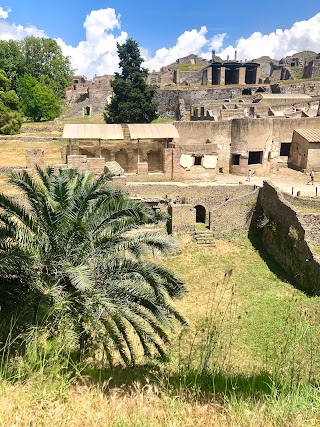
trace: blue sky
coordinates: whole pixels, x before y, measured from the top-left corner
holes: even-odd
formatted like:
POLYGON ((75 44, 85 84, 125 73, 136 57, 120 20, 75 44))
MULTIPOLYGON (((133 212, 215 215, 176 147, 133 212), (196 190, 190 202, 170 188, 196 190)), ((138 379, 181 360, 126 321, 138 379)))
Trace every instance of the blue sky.
POLYGON ((239 59, 252 59, 265 54, 277 59, 300 50, 320 50, 320 0, 305 0, 305 2, 272 0, 261 2, 231 0, 218 2, 204 0, 200 1, 189 0, 177 1, 116 0, 112 1, 94 0, 65 1, 13 0, 0 1, 0 38, 5 39, 11 38, 18 39, 28 34, 56 38, 65 53, 70 56, 73 64, 80 74, 84 74, 89 77, 114 72, 117 68, 116 42, 124 42, 128 36, 134 39, 139 43, 149 69, 156 69, 173 61, 179 57, 194 53, 209 58, 212 47, 225 58, 228 53, 232 56, 236 47, 239 59))

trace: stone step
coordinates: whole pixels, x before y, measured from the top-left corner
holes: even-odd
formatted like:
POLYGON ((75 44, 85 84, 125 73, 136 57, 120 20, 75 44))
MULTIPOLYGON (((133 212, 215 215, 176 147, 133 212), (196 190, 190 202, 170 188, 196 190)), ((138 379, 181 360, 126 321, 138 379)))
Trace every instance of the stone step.
POLYGON ((194 237, 196 241, 199 246, 210 247, 215 247, 215 240, 213 234, 210 230, 206 230, 204 231, 197 231, 194 233, 194 237))

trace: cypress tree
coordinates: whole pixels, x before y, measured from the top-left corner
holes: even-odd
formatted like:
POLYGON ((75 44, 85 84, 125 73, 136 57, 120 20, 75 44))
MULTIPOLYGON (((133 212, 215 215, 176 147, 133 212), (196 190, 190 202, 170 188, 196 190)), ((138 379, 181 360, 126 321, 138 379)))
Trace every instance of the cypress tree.
POLYGON ((146 79, 149 71, 141 66, 143 61, 137 42, 129 38, 125 43, 121 45, 117 44, 119 59, 120 73, 115 73, 115 77, 111 84, 114 93, 110 103, 105 106, 104 118, 106 123, 149 123, 158 117, 157 110, 157 105, 154 100, 156 88, 147 84, 146 79))

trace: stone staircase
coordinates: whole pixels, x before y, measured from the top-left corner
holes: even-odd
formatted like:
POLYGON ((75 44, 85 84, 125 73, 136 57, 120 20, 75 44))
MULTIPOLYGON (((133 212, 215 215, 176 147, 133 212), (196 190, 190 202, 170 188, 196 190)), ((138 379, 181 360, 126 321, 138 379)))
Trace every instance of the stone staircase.
POLYGON ((215 242, 213 234, 210 230, 205 230, 207 231, 197 231, 194 233, 194 237, 198 245, 204 247, 216 247, 215 242))

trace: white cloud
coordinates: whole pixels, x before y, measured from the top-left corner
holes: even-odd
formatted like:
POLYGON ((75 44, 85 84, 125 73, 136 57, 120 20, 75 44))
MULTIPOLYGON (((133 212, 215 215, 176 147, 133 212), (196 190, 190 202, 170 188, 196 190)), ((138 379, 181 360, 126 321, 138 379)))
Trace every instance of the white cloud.
POLYGON ((151 70, 159 70, 163 66, 168 65, 174 62, 179 58, 184 57, 190 54, 201 54, 203 48, 209 43, 205 36, 207 32, 207 28, 204 26, 198 31, 194 29, 190 31, 186 31, 178 38, 175 46, 168 48, 163 47, 163 48, 157 50, 155 55, 152 59, 149 55, 145 57, 145 66, 151 70))
POLYGON ((278 59, 305 50, 319 51, 320 41, 320 12, 308 20, 296 22, 290 29, 279 29, 267 35, 256 32, 246 39, 242 38, 239 39, 236 46, 229 46, 220 52, 221 57, 225 59, 229 54, 232 59, 235 50, 237 50, 239 59, 253 59, 265 55, 269 56, 274 59, 278 59))
POLYGON ((9 24, 10 23, 0 21, 0 39, 8 41, 9 40, 20 40, 28 36, 43 37, 45 37, 45 34, 43 30, 40 30, 33 26, 25 27, 21 26, 23 25, 9 24))
POLYGON ((83 74, 90 78, 95 74, 97 75, 112 74, 118 69, 117 43, 121 44, 125 42, 128 36, 126 32, 121 31, 119 35, 115 36, 112 32, 116 29, 120 30, 120 15, 116 15, 115 9, 110 8, 91 11, 87 16, 84 25, 86 32, 86 40, 81 42, 75 47, 66 45, 62 39, 57 39, 58 44, 60 45, 64 54, 70 56, 72 65, 76 70, 77 74, 83 74))
MULTIPOLYGON (((207 28, 203 25, 199 30, 193 29, 185 32, 178 37, 174 46, 159 48, 154 55, 145 47, 140 48, 142 56, 146 59, 143 65, 152 70, 158 70, 162 67, 174 62, 179 58, 192 54, 196 54, 205 58, 210 59, 212 49, 225 60, 228 54, 232 59, 237 49, 239 59, 251 59, 266 55, 276 59, 304 50, 310 50, 319 51, 320 41, 320 12, 309 20, 297 22, 289 29, 279 29, 267 35, 256 32, 247 38, 240 38, 235 46, 223 47, 227 34, 223 33, 208 37, 207 28)), ((90 78, 94 75, 113 74, 118 68, 117 42, 121 44, 127 40, 128 36, 127 32, 121 30, 121 16, 112 8, 91 11, 87 16, 83 25, 86 32, 86 38, 75 47, 68 45, 60 38, 56 40, 61 47, 64 54, 70 56, 72 65, 77 74, 83 74, 90 78)), ((8 17, 11 10, 0 7, 0 39, 6 40, 13 39, 21 39, 29 35, 41 37, 46 37, 45 32, 33 26, 24 27, 13 23, 4 22, 8 17)))
MULTIPOLYGON (((38 37, 44 37, 45 35, 43 30, 39 30, 34 26, 24 27, 21 25, 11 24, 7 22, 0 21, 0 40, 18 40, 22 39, 27 36, 31 36, 32 35, 38 37)), ((11 11, 11 9, 5 9, 0 6, 0 19, 4 20, 8 18, 11 11)))
POLYGON ((5 10, 4 8, 0 6, 0 18, 3 19, 7 19, 9 15, 9 14, 11 11, 11 9, 9 9, 5 10))

